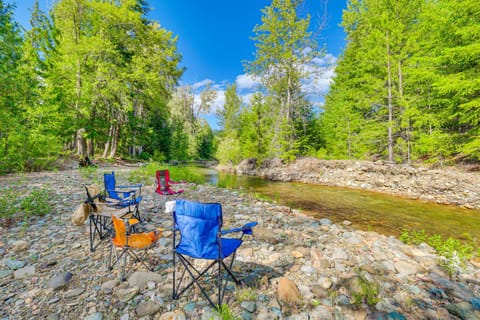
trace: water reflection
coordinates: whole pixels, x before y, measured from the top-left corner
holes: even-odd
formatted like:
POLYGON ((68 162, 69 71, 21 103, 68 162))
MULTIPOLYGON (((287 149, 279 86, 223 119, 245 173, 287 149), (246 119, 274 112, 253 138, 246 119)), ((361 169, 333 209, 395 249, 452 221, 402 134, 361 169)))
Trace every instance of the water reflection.
POLYGON ((299 183, 288 183, 274 182, 253 177, 229 175, 212 169, 200 169, 206 178, 207 183, 223 187, 234 188, 243 188, 269 198, 281 204, 290 206, 318 218, 326 217, 335 222, 350 220, 357 229, 377 231, 384 234, 397 236, 404 230, 424 230, 429 234, 439 234, 446 237, 466 238, 462 235, 467 233, 476 238, 480 238, 480 211, 464 209, 452 206, 440 205, 396 197, 378 193, 341 188, 319 186, 299 183))

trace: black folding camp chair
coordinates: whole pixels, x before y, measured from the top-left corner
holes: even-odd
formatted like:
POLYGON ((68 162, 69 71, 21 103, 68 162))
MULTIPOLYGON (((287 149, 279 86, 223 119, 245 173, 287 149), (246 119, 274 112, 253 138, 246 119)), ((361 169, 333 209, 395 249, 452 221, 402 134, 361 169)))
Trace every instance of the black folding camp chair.
POLYGON ((111 203, 105 202, 103 196, 100 192, 100 190, 96 184, 93 185, 85 186, 87 197, 85 203, 89 205, 89 228, 90 248, 91 252, 94 252, 101 242, 111 234, 113 228, 112 223, 112 216, 119 218, 130 218, 129 224, 134 225, 138 223, 138 219, 130 219, 134 215, 131 206, 116 206, 115 203, 111 203))

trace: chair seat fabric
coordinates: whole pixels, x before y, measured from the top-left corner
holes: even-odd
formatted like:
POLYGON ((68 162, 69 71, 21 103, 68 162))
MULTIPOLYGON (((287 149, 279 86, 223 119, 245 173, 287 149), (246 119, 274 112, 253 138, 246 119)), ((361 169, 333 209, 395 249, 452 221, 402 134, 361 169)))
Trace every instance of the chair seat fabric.
MULTIPOLYGON (((137 234, 132 234, 128 236, 128 243, 129 247, 136 249, 144 249, 150 246, 158 240, 158 235, 156 232, 152 231, 153 232, 137 234)), ((113 244, 117 247, 123 248, 125 246, 126 242, 121 239, 117 237, 116 236, 113 240, 113 244)))
POLYGON ((238 239, 226 238, 221 238, 221 256, 219 257, 218 247, 216 248, 212 247, 208 247, 209 250, 201 250, 204 248, 199 248, 196 246, 187 245, 183 243, 176 247, 176 252, 182 254, 195 258, 202 259, 208 259, 213 260, 218 258, 222 259, 228 257, 238 249, 242 245, 242 240, 238 239))
POLYGON ((139 249, 143 249, 148 247, 157 241, 159 237, 159 233, 154 231, 147 233, 135 233, 127 235, 126 232, 126 228, 125 224, 122 220, 112 216, 115 232, 115 236, 112 240, 113 244, 117 247, 124 248, 127 243, 130 248, 139 249))
POLYGON ((176 191, 173 190, 169 188, 164 190, 160 190, 158 187, 157 190, 155 192, 161 195, 173 195, 183 193, 184 191, 183 189, 176 191))

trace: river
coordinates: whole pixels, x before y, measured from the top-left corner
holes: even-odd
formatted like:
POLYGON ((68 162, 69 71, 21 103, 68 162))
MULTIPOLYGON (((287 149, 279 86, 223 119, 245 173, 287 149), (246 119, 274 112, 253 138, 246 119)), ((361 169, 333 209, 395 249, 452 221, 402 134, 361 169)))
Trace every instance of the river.
POLYGON ((375 231, 383 234, 399 236, 403 230, 416 231, 424 230, 429 235, 437 234, 447 237, 452 237, 460 239, 467 239, 466 234, 478 239, 480 238, 480 211, 465 209, 453 206, 442 205, 397 197, 385 194, 360 190, 289 182, 277 182, 261 179, 257 177, 231 175, 208 168, 199 168, 200 172, 205 176, 206 182, 217 186, 244 190, 248 192, 253 192, 259 197, 298 209, 307 214, 317 218, 327 218, 337 223, 347 220, 352 222, 352 226, 358 229, 375 231))

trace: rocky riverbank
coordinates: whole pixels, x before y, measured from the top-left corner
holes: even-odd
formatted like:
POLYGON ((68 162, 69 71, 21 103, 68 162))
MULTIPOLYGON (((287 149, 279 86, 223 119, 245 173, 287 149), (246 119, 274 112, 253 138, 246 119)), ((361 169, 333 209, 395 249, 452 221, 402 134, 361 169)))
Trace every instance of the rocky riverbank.
MULTIPOLYGON (((226 292, 226 300, 232 313, 239 319, 437 319, 480 319, 480 263, 473 259, 452 281, 439 264, 439 258, 428 245, 408 246, 393 237, 351 229, 347 220, 342 224, 333 224, 327 219, 315 220, 289 208, 261 201, 231 190, 188 184, 183 196, 187 199, 222 203, 226 227, 241 225, 248 221, 258 221, 259 225, 254 230, 254 237, 247 238, 238 253, 235 270, 249 286, 226 292)), ((178 301, 171 300, 172 262, 171 249, 172 235, 164 232, 151 258, 155 265, 155 272, 130 270, 126 282, 118 282, 118 271, 107 271, 105 263, 109 248, 106 242, 93 253, 89 251, 88 226, 78 227, 71 224, 70 217, 75 208, 85 197, 82 185, 85 181, 77 170, 27 175, 0 177, 0 184, 4 186, 28 182, 29 186, 48 188, 52 195, 52 212, 44 217, 31 218, 10 228, 0 227, 0 319, 162 319, 218 319, 198 290, 190 290, 178 301)), ((172 218, 163 213, 154 213, 153 185, 143 187, 144 199, 140 209, 147 222, 146 228, 169 227, 172 218)), ((116 168, 119 183, 124 182, 127 171, 116 168)))
MULTIPOLYGON (((431 169, 424 167, 417 167, 387 164, 383 162, 324 160, 309 158, 301 158, 289 164, 285 164, 278 159, 267 160, 260 164, 254 159, 246 159, 236 167, 236 174, 257 176, 272 180, 288 182, 292 181, 322 185, 344 187, 376 191, 420 200, 460 206, 475 209, 480 209, 480 173, 451 168, 441 169, 431 169)), ((226 170, 235 170, 232 168, 220 168, 226 170)))

